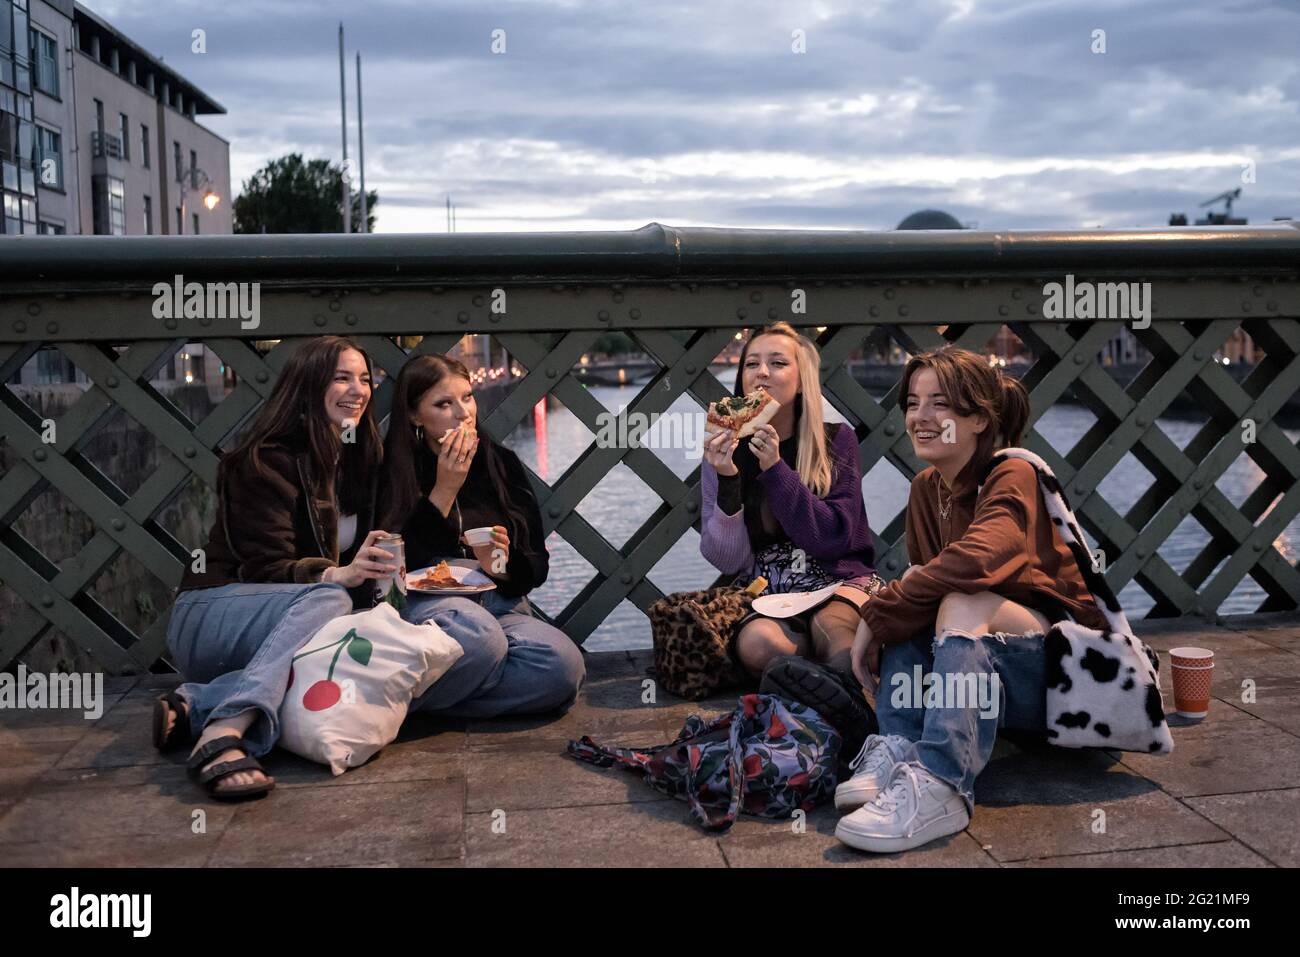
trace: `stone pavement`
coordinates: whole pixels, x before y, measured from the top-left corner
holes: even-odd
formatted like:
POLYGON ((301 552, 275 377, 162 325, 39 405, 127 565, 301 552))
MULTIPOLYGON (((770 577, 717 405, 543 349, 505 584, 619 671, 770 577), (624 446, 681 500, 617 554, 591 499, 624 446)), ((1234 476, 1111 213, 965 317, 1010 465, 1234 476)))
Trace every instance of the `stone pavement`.
MULTIPOLYGON (((978 806, 968 831, 905 855, 867 856, 842 847, 832 836, 837 817, 829 806, 809 814, 804 834, 786 822, 744 817, 723 837, 704 833, 690 823, 685 805, 654 792, 630 772, 584 766, 562 754, 566 740, 586 733, 604 744, 647 745, 672 740, 688 713, 719 713, 734 704, 734 694, 691 704, 662 693, 653 705, 641 701, 649 652, 590 654, 589 679, 578 706, 562 718, 451 722, 412 717, 396 742, 365 766, 335 778, 325 769, 278 750, 265 761, 279 783, 269 798, 235 806, 210 800, 184 777, 182 756, 161 756, 150 746, 150 703, 175 678, 109 678, 105 713, 93 723, 76 712, 0 711, 0 866, 434 866, 1121 866, 1300 866, 1300 614, 1230 617, 1222 627, 1196 619, 1138 622, 1136 631, 1161 652, 1185 643, 1216 650, 1215 700, 1208 718, 1197 725, 1172 719, 1176 751, 1169 757, 1053 749, 1022 752, 1003 742, 977 785, 978 806), (1254 681, 1255 702, 1242 703, 1242 681, 1254 681)), ((1168 704, 1168 659, 1161 657, 1168 704)))

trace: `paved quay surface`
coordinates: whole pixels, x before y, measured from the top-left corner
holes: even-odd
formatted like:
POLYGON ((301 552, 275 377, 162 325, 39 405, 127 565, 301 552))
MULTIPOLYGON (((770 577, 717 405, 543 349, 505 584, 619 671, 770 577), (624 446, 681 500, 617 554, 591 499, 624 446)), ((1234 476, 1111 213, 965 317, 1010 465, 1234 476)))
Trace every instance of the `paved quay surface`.
POLYGON ((648 745, 672 740, 689 713, 716 714, 734 705, 734 693, 693 704, 660 692, 657 704, 641 702, 649 651, 589 654, 588 682, 577 705, 561 718, 460 721, 408 720, 399 739, 365 766, 340 775, 278 750, 264 760, 278 787, 264 800, 235 805, 211 800, 184 776, 184 753, 162 756, 150 744, 150 703, 177 678, 108 678, 104 714, 95 722, 69 711, 0 711, 0 866, 970 866, 1172 866, 1185 867, 1300 866, 1300 614, 1233 616, 1220 627, 1197 618, 1135 623, 1135 631, 1162 654, 1162 680, 1172 709, 1167 649, 1190 643, 1216 651, 1215 696, 1208 719, 1195 724, 1171 717, 1176 750, 1169 756, 1047 748, 1023 752, 1003 742, 977 785, 977 807, 969 830, 913 852, 884 856, 863 855, 840 845, 833 836, 837 815, 829 805, 809 814, 803 834, 788 822, 744 817, 724 836, 705 833, 690 822, 686 806, 651 789, 632 773, 583 765, 563 755, 566 741, 588 733, 600 743, 648 745), (1254 702, 1243 701, 1243 682, 1253 682, 1254 702))

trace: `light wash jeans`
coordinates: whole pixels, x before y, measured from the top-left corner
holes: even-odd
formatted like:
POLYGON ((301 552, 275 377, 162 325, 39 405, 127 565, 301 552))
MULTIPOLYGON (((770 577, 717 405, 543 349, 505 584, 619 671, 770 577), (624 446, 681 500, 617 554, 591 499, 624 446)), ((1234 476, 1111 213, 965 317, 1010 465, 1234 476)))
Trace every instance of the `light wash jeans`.
POLYGON ((410 595, 402 617, 416 624, 431 620, 463 647, 464 654, 431 688, 411 702, 410 710, 453 717, 486 718, 509 714, 537 714, 568 709, 574 702, 585 678, 585 664, 579 647, 559 629, 533 616, 525 598, 506 598, 493 591, 476 597, 410 595))
MULTIPOLYGON (((1043 635, 992 634, 975 636, 950 629, 943 638, 919 637, 913 640, 886 645, 882 650, 880 670, 881 684, 875 703, 880 735, 898 734, 915 743, 917 760, 931 773, 956 789, 972 812, 974 807, 974 782, 991 757, 999 728, 1046 733, 1045 683, 1046 661, 1043 635), (980 707, 968 698, 964 707, 924 707, 915 694, 901 708, 893 704, 900 674, 914 690, 915 667, 919 666, 922 675, 959 676, 969 684, 968 675, 995 688, 988 676, 996 675, 998 679, 997 715, 982 717, 980 707)), ((954 705, 954 698, 946 698, 941 704, 954 705)))
POLYGON ((258 757, 270 751, 280 735, 279 709, 285 693, 293 655, 327 622, 353 612, 351 596, 341 585, 329 583, 301 584, 234 584, 179 592, 168 627, 167 643, 171 659, 188 680, 175 691, 187 701, 190 729, 195 738, 209 721, 233 717, 255 707, 260 713, 244 735, 244 751, 258 757))

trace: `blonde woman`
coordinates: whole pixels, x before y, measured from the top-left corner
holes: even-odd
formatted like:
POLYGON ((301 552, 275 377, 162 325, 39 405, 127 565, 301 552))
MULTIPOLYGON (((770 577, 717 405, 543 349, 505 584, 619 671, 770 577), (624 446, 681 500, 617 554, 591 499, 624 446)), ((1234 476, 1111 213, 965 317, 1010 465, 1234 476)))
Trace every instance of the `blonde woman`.
POLYGON ((733 633, 732 653, 751 674, 762 677, 759 689, 811 705, 845 735, 847 747, 875 730, 875 719, 849 662, 861 605, 881 583, 874 573, 873 540, 862 498, 857 437, 849 425, 824 423, 817 346, 786 323, 778 322, 754 333, 742 349, 735 387, 736 396, 763 390, 781 405, 777 414, 743 441, 730 429, 713 434, 705 444, 702 469, 701 552, 721 572, 735 574, 744 585, 760 574, 769 580, 771 592, 798 592, 840 586, 828 601, 797 616, 777 619, 754 613, 739 623, 733 633))

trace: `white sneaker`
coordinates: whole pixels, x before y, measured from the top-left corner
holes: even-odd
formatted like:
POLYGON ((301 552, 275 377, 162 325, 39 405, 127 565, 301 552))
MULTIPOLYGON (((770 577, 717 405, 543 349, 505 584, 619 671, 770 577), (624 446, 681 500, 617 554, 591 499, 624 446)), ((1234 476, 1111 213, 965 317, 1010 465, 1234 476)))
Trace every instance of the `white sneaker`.
POLYGON ((855 771, 851 778, 838 784, 835 793, 835 806, 837 810, 846 813, 854 810, 871 801, 888 783, 894 767, 899 762, 914 757, 914 744, 900 735, 873 735, 868 736, 862 748, 848 766, 855 771))
POLYGON ((890 853, 912 849, 966 829, 970 819, 965 803, 954 788, 935 777, 918 762, 900 762, 895 767, 887 786, 873 801, 839 820, 835 833, 838 839, 852 848, 879 853, 890 853))

